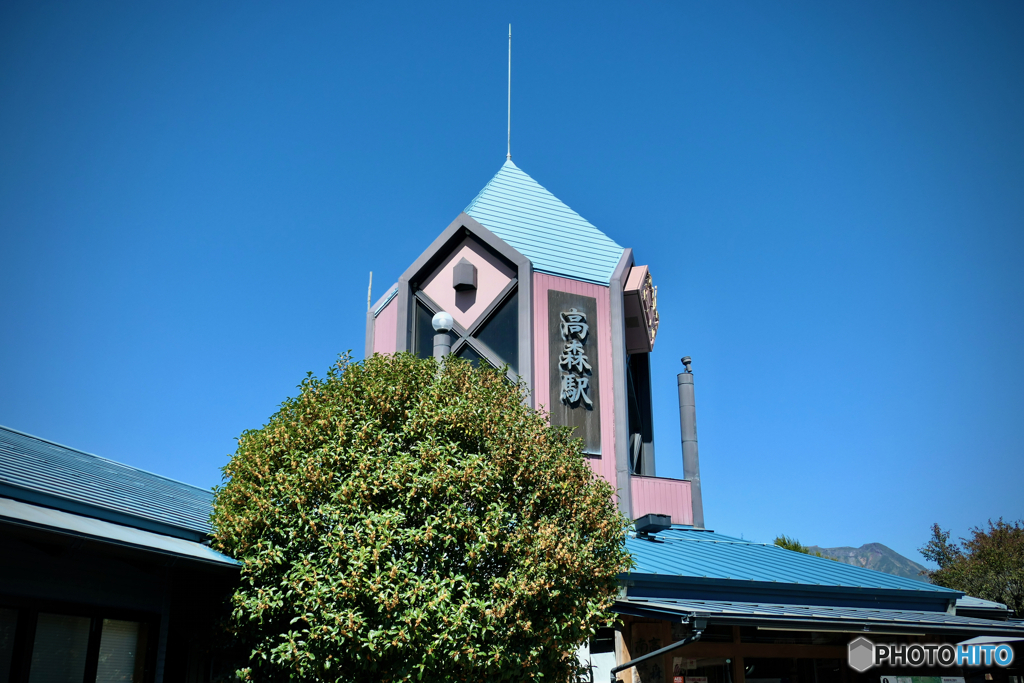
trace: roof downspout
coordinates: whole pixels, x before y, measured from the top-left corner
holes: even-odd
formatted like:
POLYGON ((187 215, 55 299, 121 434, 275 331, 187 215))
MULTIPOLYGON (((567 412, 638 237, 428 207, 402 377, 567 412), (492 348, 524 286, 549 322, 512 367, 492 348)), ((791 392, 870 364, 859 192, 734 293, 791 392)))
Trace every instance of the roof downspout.
POLYGON ((705 528, 702 500, 696 426, 693 375, 690 369, 691 358, 687 356, 681 359, 685 370, 677 376, 684 476, 690 483, 693 523, 693 527, 701 529, 705 528))

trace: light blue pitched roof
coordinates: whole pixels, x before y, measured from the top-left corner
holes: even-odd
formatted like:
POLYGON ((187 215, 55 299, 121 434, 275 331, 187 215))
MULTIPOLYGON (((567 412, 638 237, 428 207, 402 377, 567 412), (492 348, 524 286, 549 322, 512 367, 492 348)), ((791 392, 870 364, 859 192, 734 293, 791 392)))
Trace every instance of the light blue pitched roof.
POLYGON ((775 545, 741 539, 710 531, 675 526, 656 535, 656 540, 628 537, 625 544, 636 564, 631 573, 680 577, 850 588, 896 590, 948 594, 951 600, 960 597, 962 593, 924 582, 871 570, 788 550, 775 545))
POLYGON ((608 286, 624 249, 557 198, 508 159, 498 172, 466 208, 465 212, 530 260, 534 271, 608 286))
POLYGON ((201 541, 210 533, 213 492, 203 489, 5 427, 0 426, 0 496, 194 541, 201 541))

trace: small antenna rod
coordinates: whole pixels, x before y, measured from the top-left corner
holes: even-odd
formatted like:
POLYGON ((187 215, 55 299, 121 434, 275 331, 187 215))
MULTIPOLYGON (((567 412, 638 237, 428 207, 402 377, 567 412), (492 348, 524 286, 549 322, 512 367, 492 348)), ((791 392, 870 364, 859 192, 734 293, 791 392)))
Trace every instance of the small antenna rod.
POLYGON ((371 308, 372 281, 372 271, 370 271, 369 276, 369 283, 367 297, 367 311, 369 312, 371 308))
POLYGON ((511 132, 511 36, 511 24, 509 24, 508 45, 508 138, 507 159, 511 160, 510 144, 511 132))

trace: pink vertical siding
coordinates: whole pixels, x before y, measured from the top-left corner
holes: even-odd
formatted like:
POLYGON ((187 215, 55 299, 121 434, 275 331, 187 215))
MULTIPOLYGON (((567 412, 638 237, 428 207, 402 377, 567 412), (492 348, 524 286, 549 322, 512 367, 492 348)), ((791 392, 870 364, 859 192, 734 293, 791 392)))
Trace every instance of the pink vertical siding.
POLYGON ((596 473, 617 488, 615 458, 614 411, 614 377, 612 365, 612 340, 610 320, 610 291, 608 287, 537 273, 533 275, 534 298, 534 373, 535 403, 539 408, 549 402, 549 375, 552 365, 548 347, 548 290, 572 293, 595 298, 597 303, 597 322, 591 329, 598 339, 597 373, 599 380, 599 402, 601 429, 601 458, 590 458, 589 463, 596 473))
POLYGON ((673 524, 681 524, 692 525, 693 521, 690 482, 685 480, 638 476, 634 475, 631 479, 631 493, 634 520, 648 513, 667 514, 671 516, 673 524))
POLYGON ((395 354, 397 347, 397 296, 376 316, 374 323, 373 348, 374 353, 395 354))

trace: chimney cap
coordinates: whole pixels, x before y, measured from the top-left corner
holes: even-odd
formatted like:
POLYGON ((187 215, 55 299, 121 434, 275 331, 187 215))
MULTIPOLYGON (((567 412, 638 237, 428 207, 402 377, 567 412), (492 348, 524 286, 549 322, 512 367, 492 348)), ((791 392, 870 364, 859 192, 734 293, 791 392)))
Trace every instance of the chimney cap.
POLYGON ((684 366, 686 373, 692 373, 690 366, 692 361, 690 356, 683 356, 681 361, 684 366))

